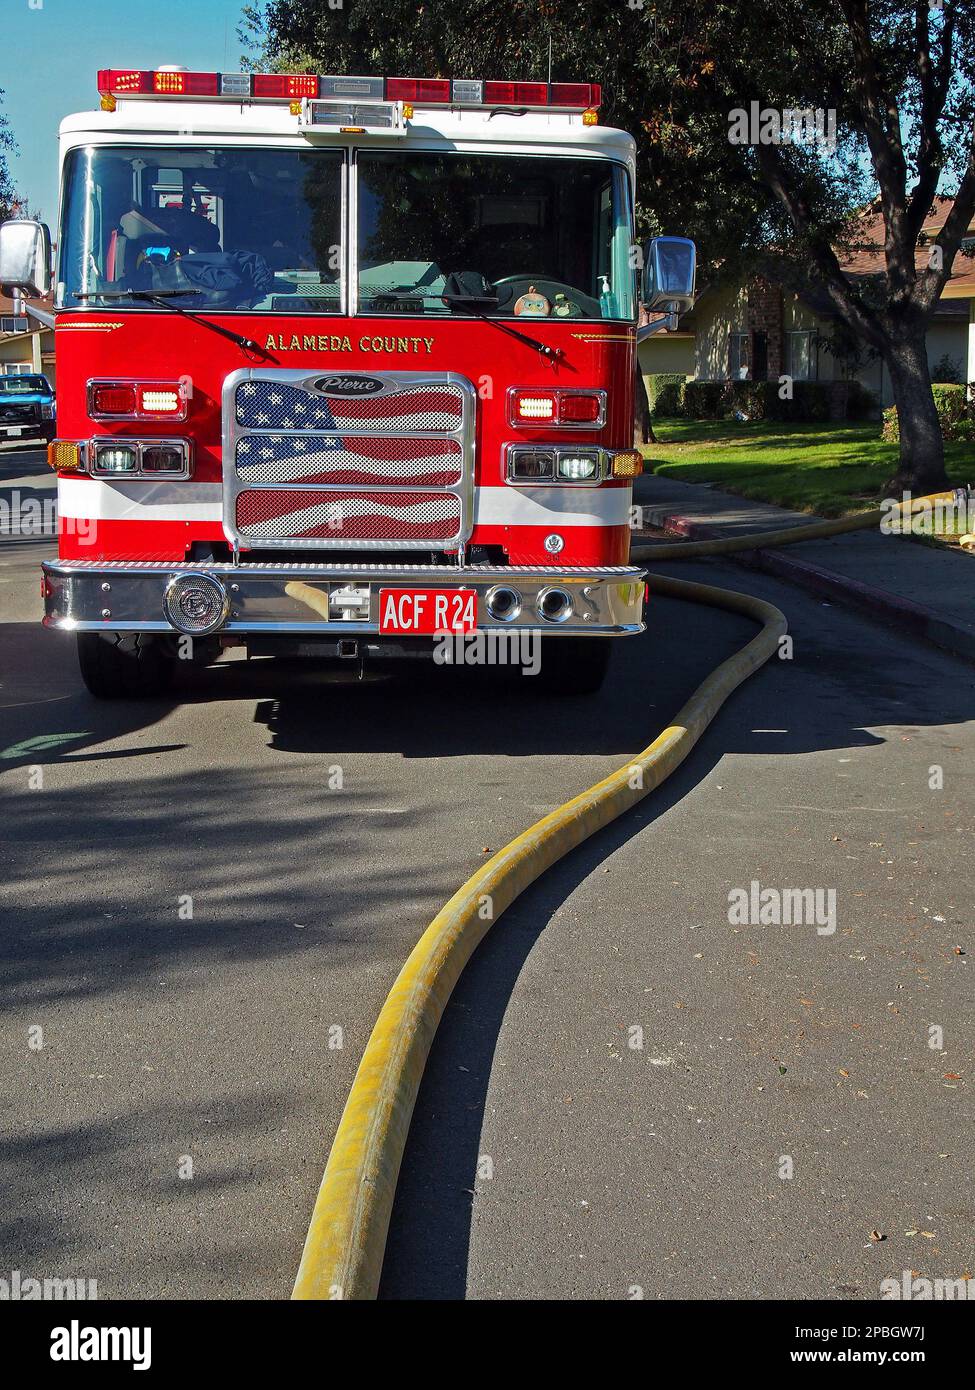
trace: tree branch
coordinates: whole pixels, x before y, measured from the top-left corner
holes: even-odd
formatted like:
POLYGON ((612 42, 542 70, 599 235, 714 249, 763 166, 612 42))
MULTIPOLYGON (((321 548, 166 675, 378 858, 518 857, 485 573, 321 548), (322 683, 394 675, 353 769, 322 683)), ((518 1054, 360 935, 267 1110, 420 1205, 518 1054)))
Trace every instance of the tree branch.
POLYGON ((764 178, 788 213, 797 231, 809 247, 813 263, 821 278, 823 289, 835 310, 853 330, 879 349, 886 341, 884 326, 877 315, 859 301, 842 269, 835 251, 828 241, 816 231, 812 211, 803 194, 793 184, 779 147, 760 144, 755 147, 764 178))
POLYGON ((916 53, 921 93, 921 112, 917 160, 918 178, 907 209, 905 221, 906 231, 915 246, 936 194, 943 168, 943 147, 940 128, 950 86, 954 31, 954 12, 946 10, 942 34, 941 51, 936 65, 932 63, 930 51, 929 6, 925 0, 920 1, 915 10, 916 53))
POLYGON ((900 134, 900 113, 895 100, 885 90, 876 65, 870 32, 867 0, 840 0, 856 56, 857 81, 861 91, 864 128, 881 195, 886 232, 885 257, 892 297, 907 293, 914 282, 914 261, 913 250, 916 236, 911 237, 906 222, 906 195, 907 167, 900 134))

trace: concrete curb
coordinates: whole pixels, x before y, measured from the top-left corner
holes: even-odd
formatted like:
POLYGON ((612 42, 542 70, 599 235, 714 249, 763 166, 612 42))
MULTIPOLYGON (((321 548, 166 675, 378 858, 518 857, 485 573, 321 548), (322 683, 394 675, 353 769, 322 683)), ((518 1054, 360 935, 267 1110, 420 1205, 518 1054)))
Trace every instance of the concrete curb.
MULTIPOLYGON (((732 554, 727 557, 744 566, 785 579, 818 596, 844 604, 913 637, 927 641, 968 661, 975 662, 975 627, 952 620, 911 600, 830 570, 782 551, 755 549, 732 554)), ((730 535, 725 528, 697 521, 682 514, 644 506, 653 525, 696 541, 728 540, 730 535)), ((652 555, 643 562, 652 564, 652 555)))

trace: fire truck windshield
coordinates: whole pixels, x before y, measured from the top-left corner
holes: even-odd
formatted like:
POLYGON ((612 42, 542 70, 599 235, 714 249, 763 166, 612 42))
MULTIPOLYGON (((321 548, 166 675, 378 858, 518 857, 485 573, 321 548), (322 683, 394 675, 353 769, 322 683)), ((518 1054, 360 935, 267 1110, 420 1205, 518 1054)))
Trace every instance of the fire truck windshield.
POLYGON ((117 147, 80 148, 69 153, 65 168, 58 297, 60 307, 119 304, 119 291, 179 293, 178 303, 190 309, 336 314, 341 312, 342 208, 341 188, 343 153, 337 150, 117 147))
POLYGON ((623 169, 607 160, 506 154, 466 154, 392 150, 360 150, 357 157, 358 251, 358 298, 360 312, 438 315, 467 312, 463 298, 477 294, 481 312, 499 316, 632 319, 635 311, 635 284, 629 256, 633 236, 627 178, 623 169))
POLYGON ((170 297, 183 310, 302 314, 478 315, 505 318, 634 319, 635 277, 630 261, 633 231, 628 179, 624 168, 607 158, 392 150, 92 145, 70 151, 65 162, 57 307, 109 307, 138 312, 160 307, 151 296, 170 297), (343 208, 358 209, 355 234, 343 227, 343 208), (343 165, 354 196, 342 203, 343 165), (354 285, 346 284, 346 262, 355 270, 354 285))

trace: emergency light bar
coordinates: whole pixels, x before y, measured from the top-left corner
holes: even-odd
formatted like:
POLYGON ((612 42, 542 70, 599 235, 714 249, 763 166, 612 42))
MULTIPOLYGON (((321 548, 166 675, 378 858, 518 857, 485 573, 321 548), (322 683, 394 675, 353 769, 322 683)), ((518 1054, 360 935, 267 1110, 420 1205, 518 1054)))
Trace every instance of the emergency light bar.
POLYGON ((291 101, 329 99, 361 103, 402 102, 421 106, 510 107, 593 112, 601 102, 600 83, 555 83, 433 78, 326 76, 310 74, 279 74, 192 72, 177 68, 162 68, 154 70, 107 69, 98 71, 98 91, 102 97, 185 97, 242 101, 291 101))

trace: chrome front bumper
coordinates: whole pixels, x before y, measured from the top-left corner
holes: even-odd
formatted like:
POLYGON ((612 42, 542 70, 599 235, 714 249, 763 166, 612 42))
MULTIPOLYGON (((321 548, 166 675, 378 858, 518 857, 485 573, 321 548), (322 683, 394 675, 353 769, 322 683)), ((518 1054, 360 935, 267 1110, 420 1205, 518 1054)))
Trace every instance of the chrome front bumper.
POLYGON ((477 594, 477 628, 527 630, 566 635, 631 634, 643 631, 644 570, 628 566, 593 568, 398 565, 300 564, 266 563, 240 565, 154 562, 52 561, 44 562, 45 626, 66 631, 177 632, 164 613, 164 598, 169 587, 179 576, 206 575, 227 590, 227 617, 214 633, 357 635, 379 633, 379 590, 393 588, 474 589, 477 594), (517 591, 522 601, 518 615, 505 621, 491 616, 486 605, 490 590, 502 585, 517 591), (546 620, 538 613, 538 596, 555 586, 571 595, 571 615, 559 622, 546 620))

